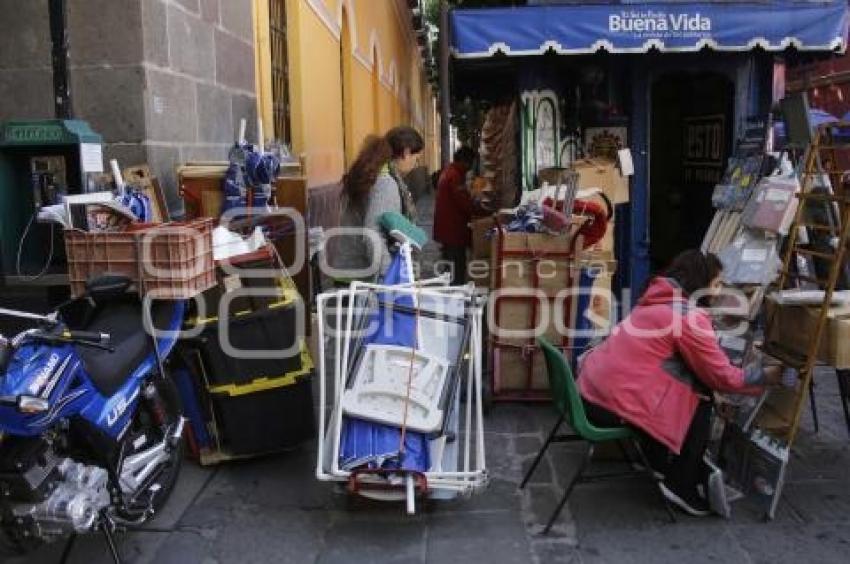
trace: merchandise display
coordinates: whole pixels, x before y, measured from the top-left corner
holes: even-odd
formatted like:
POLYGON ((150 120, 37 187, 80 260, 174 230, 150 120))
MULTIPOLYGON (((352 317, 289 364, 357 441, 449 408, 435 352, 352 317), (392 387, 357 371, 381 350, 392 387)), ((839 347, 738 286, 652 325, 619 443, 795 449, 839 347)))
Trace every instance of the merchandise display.
POLYGON ((712 203, 715 208, 727 210, 742 210, 749 199, 761 173, 764 159, 761 155, 745 157, 731 157, 721 183, 716 186, 712 198, 712 203))
POLYGON ((796 196, 800 188, 798 180, 794 176, 786 177, 768 176, 761 180, 757 186, 754 195, 748 202, 743 211, 742 221, 745 226, 754 229, 760 229, 772 233, 786 235, 797 207, 797 200, 796 196))
POLYGON ((719 253, 719 257, 723 263, 723 281, 728 284, 753 284, 758 285, 771 283, 778 276, 781 263, 777 249, 777 240, 749 231, 742 231, 731 244, 719 253))
POLYGON ((482 138, 480 150, 483 175, 491 179, 498 202, 494 202, 496 207, 509 207, 514 206, 518 195, 518 171, 517 166, 519 155, 517 144, 518 111, 516 102, 512 101, 494 106, 487 112, 482 129, 482 138))

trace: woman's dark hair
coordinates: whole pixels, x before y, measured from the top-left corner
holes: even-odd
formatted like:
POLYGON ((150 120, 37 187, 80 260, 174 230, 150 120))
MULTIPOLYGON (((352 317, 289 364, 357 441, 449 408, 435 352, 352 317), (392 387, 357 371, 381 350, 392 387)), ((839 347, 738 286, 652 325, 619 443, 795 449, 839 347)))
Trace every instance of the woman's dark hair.
POLYGON ((680 286, 685 294, 690 295, 702 289, 708 288, 710 284, 723 270, 723 265, 719 258, 713 253, 704 253, 699 250, 694 249, 685 251, 675 257, 668 268, 664 271, 663 276, 674 279, 680 286))
POLYGON ((382 168, 392 159, 403 157, 407 149, 412 154, 420 153, 424 147, 424 141, 420 134, 413 128, 408 126, 399 126, 388 131, 383 137, 371 135, 365 139, 357 157, 347 173, 343 178, 343 191, 351 203, 362 209, 372 188, 375 183, 382 168))
POLYGON ((454 152, 453 157, 453 161, 463 163, 470 167, 474 162, 477 155, 475 151, 471 148, 467 146, 462 146, 454 152))

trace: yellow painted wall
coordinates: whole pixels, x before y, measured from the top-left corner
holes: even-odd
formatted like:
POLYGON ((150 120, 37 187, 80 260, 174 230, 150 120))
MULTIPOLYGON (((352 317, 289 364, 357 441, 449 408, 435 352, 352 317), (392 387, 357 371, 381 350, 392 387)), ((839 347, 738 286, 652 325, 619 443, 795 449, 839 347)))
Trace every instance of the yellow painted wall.
POLYGON ((418 47, 412 35, 408 38, 405 30, 410 28, 410 17, 403 0, 287 0, 292 133, 294 153, 305 155, 309 186, 318 186, 337 182, 343 175, 346 161, 351 162, 365 137, 372 133, 383 133, 395 125, 410 124, 419 128, 427 142, 423 162, 436 166, 437 160, 431 136, 435 130, 432 95, 419 60, 418 47), (340 41, 343 34, 341 18, 349 18, 347 34, 356 45, 342 51, 351 54, 342 73, 340 41), (349 108, 343 131, 343 73, 350 83, 345 90, 345 101, 349 108), (374 87, 374 69, 376 64, 379 74, 378 88, 374 87), (422 116, 422 122, 413 123, 416 116, 422 116))

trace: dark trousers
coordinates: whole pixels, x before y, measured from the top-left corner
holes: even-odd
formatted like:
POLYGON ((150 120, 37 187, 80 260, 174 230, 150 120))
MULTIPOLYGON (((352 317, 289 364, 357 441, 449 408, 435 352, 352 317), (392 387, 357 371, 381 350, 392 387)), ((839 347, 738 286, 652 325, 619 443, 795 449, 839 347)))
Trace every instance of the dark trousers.
MULTIPOLYGON (((705 484, 708 477, 708 469, 703 459, 710 437, 712 405, 709 401, 700 401, 685 438, 680 454, 676 455, 665 446, 641 431, 643 447, 653 469, 665 475, 665 482, 675 489, 681 491, 695 491, 698 484, 705 484)), ((618 416, 599 406, 585 401, 585 408, 589 420, 596 425, 602 427, 620 426, 624 423, 618 416)))
POLYGON ((467 269, 467 250, 466 246, 453 246, 445 244, 441 246, 441 253, 442 259, 452 264, 452 285, 461 285, 466 283, 467 269))

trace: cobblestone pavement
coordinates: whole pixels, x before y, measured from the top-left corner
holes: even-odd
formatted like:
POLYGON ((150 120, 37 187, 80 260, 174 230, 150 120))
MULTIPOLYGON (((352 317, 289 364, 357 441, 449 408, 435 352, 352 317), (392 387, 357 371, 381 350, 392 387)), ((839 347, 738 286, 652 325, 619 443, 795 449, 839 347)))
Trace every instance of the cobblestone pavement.
MULTIPOLYGON (((671 525, 652 485, 639 477, 578 486, 554 530, 546 538, 539 533, 579 458, 574 446, 553 445, 528 487, 519 491, 518 485, 554 420, 554 412, 546 405, 494 404, 486 419, 487 461, 491 477, 489 489, 472 499, 427 504, 413 517, 406 516, 401 505, 364 503, 314 479, 315 445, 309 445, 295 452, 207 469, 187 462, 175 493, 163 513, 144 529, 122 534, 120 550, 127 563, 347 563, 393 562, 446 564, 455 562, 617 564, 652 562, 798 564, 802 562, 845 563, 850 545, 850 492, 846 480, 850 466, 850 436, 844 424, 834 375, 827 370, 818 375, 817 397, 821 424, 821 432, 814 434, 808 412, 789 467, 788 482, 774 522, 768 522, 744 500, 735 504, 732 520, 683 518, 671 525)), ((101 538, 94 536, 78 540, 69 562, 95 564, 110 562, 101 538)), ((12 560, 13 564, 50 564, 58 562, 63 547, 55 544, 25 559, 12 560)), ((614 462, 596 461, 597 468, 614 462)))
MULTIPOLYGON (((850 439, 843 420, 833 375, 824 372, 817 394, 822 430, 814 435, 811 420, 806 420, 789 468, 788 483, 775 520, 767 523, 746 501, 736 502, 732 520, 683 518, 671 525, 651 485, 639 477, 578 486, 553 532, 545 538, 539 533, 579 457, 574 447, 554 445, 525 491, 517 487, 553 420, 553 412, 544 405, 495 404, 486 419, 487 461, 492 483, 484 493, 472 499, 426 504, 416 516, 407 517, 401 505, 360 502, 313 478, 315 449, 309 446, 291 453, 205 470, 187 462, 175 495, 159 518, 142 530, 121 535, 121 551, 127 563, 188 563, 353 562, 626 563, 630 562, 749 563, 846 562, 850 539, 850 494, 845 481, 850 462, 850 439)), ((70 563, 110 563, 101 539, 95 535, 77 541, 70 563)), ((63 547, 56 544, 14 564, 57 563, 63 547)), ((601 460, 596 467, 614 464, 601 460)))

